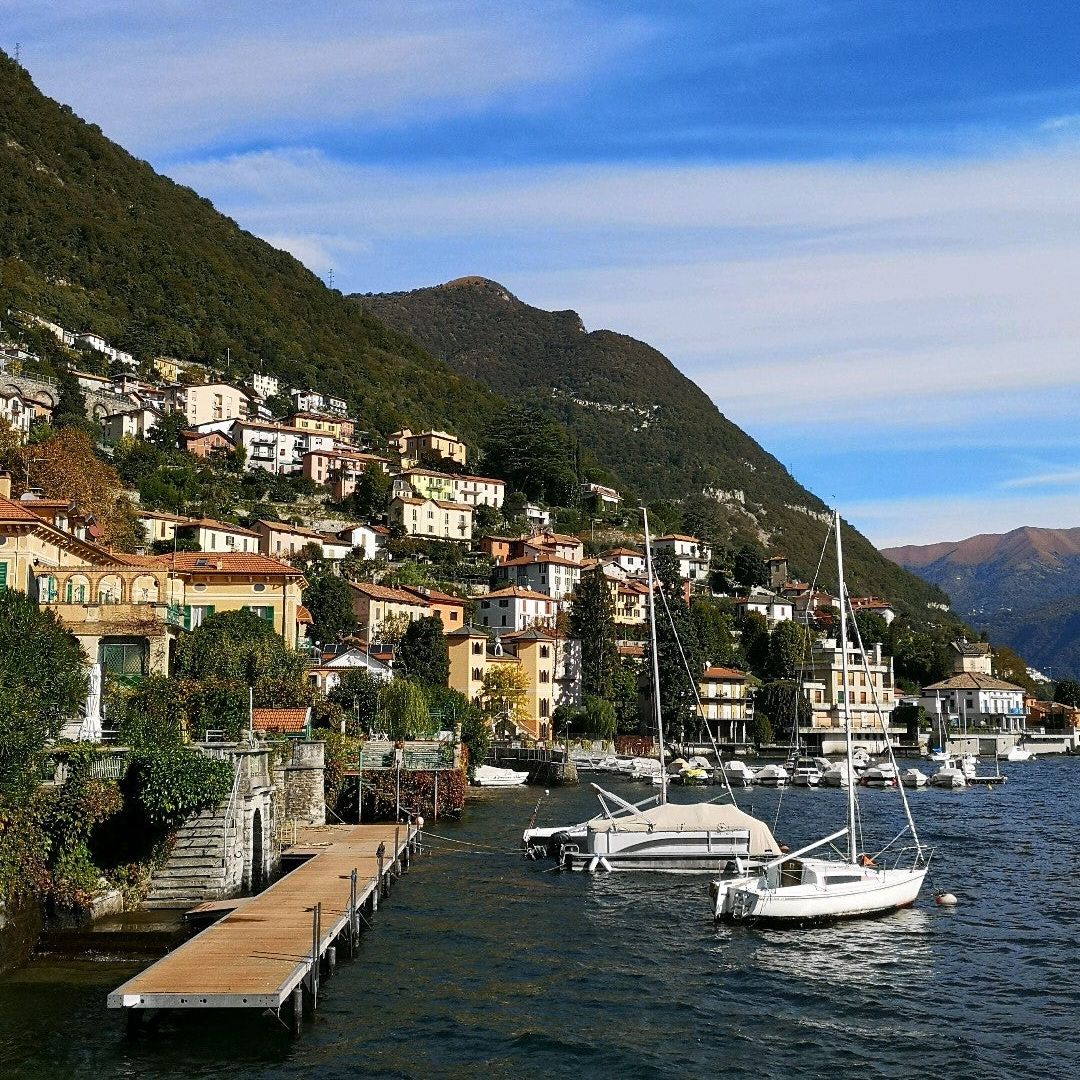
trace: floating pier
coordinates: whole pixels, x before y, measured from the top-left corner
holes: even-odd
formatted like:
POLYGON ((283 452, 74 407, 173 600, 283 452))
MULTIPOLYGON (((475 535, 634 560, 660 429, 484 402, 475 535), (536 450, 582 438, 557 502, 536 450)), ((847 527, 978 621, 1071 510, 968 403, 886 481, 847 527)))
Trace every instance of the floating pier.
POLYGON ((340 946, 355 957, 361 928, 388 893, 392 881, 407 869, 420 844, 420 831, 413 825, 355 825, 299 828, 296 842, 285 855, 306 860, 257 896, 235 901, 235 906, 219 920, 108 995, 108 1008, 127 1010, 129 1025, 135 1028, 143 1015, 151 1010, 237 1008, 282 1011, 288 1007, 292 1030, 299 1035, 303 1017, 312 1017, 317 1006, 321 978, 334 972, 340 946))

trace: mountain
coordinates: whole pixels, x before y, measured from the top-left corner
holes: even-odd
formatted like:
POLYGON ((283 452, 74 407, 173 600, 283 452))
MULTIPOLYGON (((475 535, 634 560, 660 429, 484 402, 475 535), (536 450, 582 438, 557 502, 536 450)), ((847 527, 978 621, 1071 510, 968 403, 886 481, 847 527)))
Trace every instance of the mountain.
MULTIPOLYGON (((481 277, 466 277, 441 285, 404 292, 355 296, 358 307, 416 340, 462 375, 480 380, 497 394, 537 409, 563 423, 618 487, 650 500, 685 499, 722 540, 737 543, 747 540, 787 555, 793 573, 809 579, 817 566, 826 532, 827 506, 792 477, 782 464, 720 412, 706 394, 651 345, 609 330, 588 331, 575 311, 550 312, 525 304, 502 285, 481 277)), ((852 529, 845 543, 852 591, 883 594, 924 615, 929 603, 944 603, 947 598, 901 572, 852 529)), ((826 558, 822 581, 836 583, 826 558)))
MULTIPOLYGON (((705 394, 652 347, 610 331, 587 332, 574 312, 548 313, 525 305, 496 284, 478 278, 401 295, 352 299, 331 290, 294 258, 249 234, 194 192, 162 176, 36 88, 23 68, 0 52, 0 312, 12 307, 47 317, 74 331, 92 330, 141 359, 161 355, 225 365, 230 379, 258 370, 344 398, 359 421, 385 434, 401 426, 450 428, 476 448, 507 397, 535 405, 569 427, 597 471, 637 497, 686 500, 682 527, 703 523, 722 538, 747 538, 788 555, 794 574, 812 576, 825 535, 826 508, 771 456, 717 411, 705 394)), ((853 530, 848 541, 851 586, 855 591, 885 594, 922 619, 943 594, 884 559, 853 530)))
POLYGON ((70 330, 93 330, 139 357, 164 355, 223 364, 229 349, 232 377, 261 368, 297 386, 313 386, 341 397, 373 427, 389 432, 404 424, 456 427, 464 437, 475 439, 483 418, 498 404, 490 391, 429 358, 415 343, 371 317, 322 282, 294 258, 246 232, 190 189, 175 184, 104 137, 99 129, 38 92, 23 68, 0 52, 0 299, 8 306, 52 317, 70 330))
POLYGON ((1061 676, 1080 677, 1080 528, 1054 529, 1023 527, 1004 534, 982 534, 960 541, 883 549, 883 554, 949 593, 955 610, 1015 649, 1037 668, 1061 676))

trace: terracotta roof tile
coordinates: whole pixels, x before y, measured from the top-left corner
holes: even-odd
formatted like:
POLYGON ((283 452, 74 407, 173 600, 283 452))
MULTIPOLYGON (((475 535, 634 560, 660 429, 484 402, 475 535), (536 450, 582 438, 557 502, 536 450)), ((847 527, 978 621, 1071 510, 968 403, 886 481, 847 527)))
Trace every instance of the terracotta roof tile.
POLYGON ((348 582, 349 586, 354 590, 375 600, 383 600, 423 607, 429 606, 427 601, 402 589, 393 588, 371 583, 348 582))
POLYGON ((216 553, 178 552, 159 556, 151 561, 151 565, 165 566, 178 572, 220 573, 246 573, 270 575, 282 575, 302 579, 302 573, 290 565, 260 554, 250 553, 216 553))
POLYGON ((288 732, 303 732, 310 719, 310 709, 299 707, 297 708, 256 708, 252 710, 252 728, 257 731, 288 732))

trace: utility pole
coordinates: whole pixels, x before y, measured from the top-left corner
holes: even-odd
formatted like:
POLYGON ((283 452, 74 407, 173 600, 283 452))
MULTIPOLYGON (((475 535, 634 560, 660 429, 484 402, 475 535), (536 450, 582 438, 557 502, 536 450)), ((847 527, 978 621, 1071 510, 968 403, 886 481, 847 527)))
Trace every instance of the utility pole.
POLYGON ((334 272, 331 267, 328 271, 328 288, 332 290, 334 287, 334 272))
POLYGON ((21 67, 21 43, 16 41, 15 46, 14 58, 16 65, 21 67))

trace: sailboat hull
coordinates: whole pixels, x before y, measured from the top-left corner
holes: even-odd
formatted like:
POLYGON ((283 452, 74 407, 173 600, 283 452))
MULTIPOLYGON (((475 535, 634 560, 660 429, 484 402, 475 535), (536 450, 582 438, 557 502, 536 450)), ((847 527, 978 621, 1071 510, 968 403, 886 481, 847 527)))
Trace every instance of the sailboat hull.
POLYGON ((911 869, 869 870, 844 867, 857 880, 844 884, 803 884, 774 888, 764 888, 753 879, 717 883, 716 916, 719 920, 735 922, 747 921, 790 924, 876 916, 911 906, 919 895, 926 873, 925 867, 911 869))

